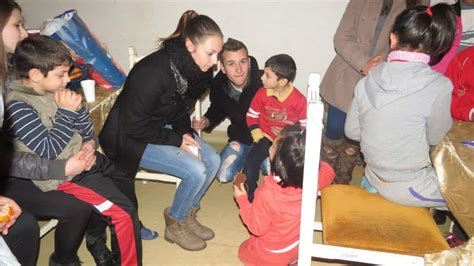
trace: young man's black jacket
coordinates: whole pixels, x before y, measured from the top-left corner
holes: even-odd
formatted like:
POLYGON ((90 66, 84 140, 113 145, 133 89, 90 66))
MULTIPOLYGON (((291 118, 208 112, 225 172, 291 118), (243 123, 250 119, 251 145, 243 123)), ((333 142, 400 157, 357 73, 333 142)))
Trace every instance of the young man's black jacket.
POLYGON ((209 120, 209 125, 206 129, 206 131, 210 131, 227 117, 231 123, 227 130, 229 141, 237 141, 244 144, 250 145, 253 141, 251 134, 246 123, 246 114, 252 100, 258 89, 262 87, 261 77, 262 73, 255 58, 249 57, 251 61, 250 78, 249 82, 244 88, 238 102, 231 98, 227 93, 227 92, 231 85, 229 80, 223 72, 220 72, 216 75, 211 84, 210 97, 210 106, 205 115, 209 120))

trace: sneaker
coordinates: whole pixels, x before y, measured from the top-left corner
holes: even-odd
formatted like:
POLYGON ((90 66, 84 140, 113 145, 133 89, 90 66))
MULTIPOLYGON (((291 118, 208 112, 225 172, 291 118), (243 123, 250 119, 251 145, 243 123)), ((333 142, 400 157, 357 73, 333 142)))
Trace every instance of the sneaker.
POLYGON ((94 259, 96 265, 99 266, 113 266, 114 264, 113 259, 113 255, 109 248, 107 247, 106 242, 106 238, 105 234, 97 238, 91 237, 92 236, 86 234, 86 246, 89 251, 94 259))
POLYGON ((140 230, 141 239, 144 240, 152 240, 156 239, 159 235, 158 232, 152 230, 147 228, 146 227, 142 225, 141 229, 140 230))
POLYGON ((365 176, 365 175, 361 177, 361 179, 360 186, 367 191, 371 193, 378 193, 377 189, 370 184, 365 176))

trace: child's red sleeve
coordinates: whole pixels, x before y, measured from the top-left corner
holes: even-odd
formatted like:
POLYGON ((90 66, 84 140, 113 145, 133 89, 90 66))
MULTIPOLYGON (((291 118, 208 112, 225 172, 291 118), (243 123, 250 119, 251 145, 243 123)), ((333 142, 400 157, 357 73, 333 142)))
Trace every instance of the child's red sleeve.
POLYGON ((265 234, 269 230, 272 218, 272 214, 273 212, 268 202, 270 199, 263 190, 260 194, 258 190, 262 190, 260 186, 255 193, 255 197, 253 203, 249 203, 246 195, 241 196, 236 199, 238 205, 240 209, 240 215, 242 220, 249 230, 253 235, 258 236, 265 234))
POLYGON ((465 121, 471 121, 474 119, 473 115, 474 111, 474 88, 468 85, 473 83, 469 82, 470 76, 473 70, 474 70, 474 66, 470 60, 467 60, 463 57, 458 56, 452 60, 447 69, 445 74, 451 81, 453 85, 452 97, 451 106, 451 114, 453 118, 465 121))
POLYGON ((321 161, 320 164, 318 182, 318 191, 319 191, 328 186, 332 183, 335 177, 335 173, 333 169, 330 165, 323 161, 321 161))
POLYGON ((298 119, 302 127, 306 127, 307 111, 307 101, 303 94, 299 101, 298 108, 299 106, 298 113, 298 119))

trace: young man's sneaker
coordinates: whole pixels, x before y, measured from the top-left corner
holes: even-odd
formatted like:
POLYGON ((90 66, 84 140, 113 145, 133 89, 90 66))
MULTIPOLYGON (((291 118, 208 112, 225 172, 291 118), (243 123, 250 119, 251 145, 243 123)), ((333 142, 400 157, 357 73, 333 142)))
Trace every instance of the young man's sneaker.
POLYGON ((152 230, 147 228, 144 226, 142 226, 140 231, 141 239, 144 240, 152 240, 156 239, 159 235, 158 232, 152 230))

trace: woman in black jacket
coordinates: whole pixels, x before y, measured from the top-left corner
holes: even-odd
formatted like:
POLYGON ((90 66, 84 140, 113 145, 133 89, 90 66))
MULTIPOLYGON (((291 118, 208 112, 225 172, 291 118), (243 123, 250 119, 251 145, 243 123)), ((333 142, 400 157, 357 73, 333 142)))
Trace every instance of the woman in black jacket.
POLYGON ((202 140, 191 128, 190 113, 196 101, 209 87, 212 76, 212 68, 217 62, 217 57, 222 48, 223 36, 217 24, 207 16, 199 15, 192 11, 188 11, 182 16, 176 32, 162 42, 162 48, 139 61, 130 71, 123 89, 109 115, 100 135, 101 144, 107 154, 131 178, 128 182, 128 196, 136 201, 133 182, 139 166, 179 177, 182 181, 177 189, 172 206, 164 211, 166 224, 165 239, 178 245, 187 250, 199 250, 206 247, 206 241, 214 237, 213 231, 197 222, 195 218, 200 206, 200 201, 214 178, 220 163, 220 157, 213 148, 202 140))

